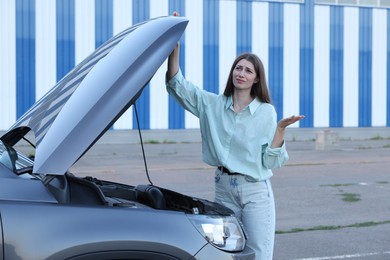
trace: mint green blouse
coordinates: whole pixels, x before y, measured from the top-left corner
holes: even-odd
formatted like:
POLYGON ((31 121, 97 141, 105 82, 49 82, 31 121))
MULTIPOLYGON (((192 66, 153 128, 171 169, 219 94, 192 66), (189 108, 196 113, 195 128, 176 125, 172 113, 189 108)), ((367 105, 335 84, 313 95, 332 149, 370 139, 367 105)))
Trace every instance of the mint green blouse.
POLYGON ((179 103, 187 110, 199 118, 202 141, 202 158, 204 162, 212 166, 224 166, 232 172, 238 172, 251 177, 257 180, 264 180, 269 178, 273 175, 272 169, 280 167, 289 159, 284 142, 282 146, 277 148, 271 148, 271 145, 277 124, 276 112, 272 104, 262 103, 258 99, 254 99, 250 104, 238 113, 234 112, 232 96, 227 97, 222 94, 218 95, 201 89, 183 77, 181 69, 173 78, 166 82, 167 91, 179 103))

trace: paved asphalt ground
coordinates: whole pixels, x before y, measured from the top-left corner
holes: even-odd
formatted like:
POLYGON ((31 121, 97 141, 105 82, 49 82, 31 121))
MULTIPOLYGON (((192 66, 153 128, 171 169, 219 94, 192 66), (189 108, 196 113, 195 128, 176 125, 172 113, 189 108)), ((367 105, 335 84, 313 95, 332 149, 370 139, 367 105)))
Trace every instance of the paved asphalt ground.
MULTIPOLYGON (((316 149, 317 131, 301 129, 291 129, 286 137, 290 159, 285 167, 275 170, 272 180, 276 203, 276 233, 274 260, 306 259, 318 260, 337 259, 390 259, 390 131, 386 128, 375 130, 355 129, 334 131, 339 137, 339 143, 329 145, 323 150, 316 149)), ((215 169, 202 162, 200 138, 198 130, 171 131, 151 131, 142 132, 149 175, 154 185, 168 188, 186 194, 213 200, 214 192, 213 177, 215 169)), ((91 175, 99 178, 122 182, 134 185, 148 183, 137 131, 111 131, 98 142, 71 170, 78 175, 91 175)))

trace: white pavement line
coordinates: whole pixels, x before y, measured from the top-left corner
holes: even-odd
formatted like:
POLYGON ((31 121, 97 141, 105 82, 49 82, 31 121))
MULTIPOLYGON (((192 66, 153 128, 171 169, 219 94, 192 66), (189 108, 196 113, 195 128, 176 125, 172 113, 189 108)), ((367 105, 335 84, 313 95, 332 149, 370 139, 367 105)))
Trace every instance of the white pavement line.
POLYGON ((360 258, 370 256, 379 256, 390 255, 390 251, 385 251, 387 252, 382 252, 364 253, 353 254, 334 256, 316 257, 312 258, 308 258, 292 259, 295 260, 326 260, 339 259, 356 258, 360 258))

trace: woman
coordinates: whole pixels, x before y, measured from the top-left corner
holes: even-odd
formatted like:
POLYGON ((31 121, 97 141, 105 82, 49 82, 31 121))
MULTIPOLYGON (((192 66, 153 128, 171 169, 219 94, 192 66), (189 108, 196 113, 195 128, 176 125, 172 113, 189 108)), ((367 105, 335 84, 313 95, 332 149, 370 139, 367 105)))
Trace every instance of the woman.
POLYGON ((304 118, 304 116, 293 116, 281 120, 277 123, 275 110, 270 100, 270 96, 266 82, 263 64, 257 56, 251 53, 245 53, 237 57, 231 68, 224 93, 219 95, 202 90, 184 78, 179 67, 179 54, 180 48, 179 43, 168 58, 166 90, 187 110, 199 118, 202 141, 202 160, 212 166, 217 167, 215 175, 215 201, 231 208, 242 222, 247 236, 247 245, 256 252, 256 259, 272 259, 273 253, 275 229, 275 205, 270 180, 273 168, 281 167, 288 159, 284 138, 286 127, 304 118))

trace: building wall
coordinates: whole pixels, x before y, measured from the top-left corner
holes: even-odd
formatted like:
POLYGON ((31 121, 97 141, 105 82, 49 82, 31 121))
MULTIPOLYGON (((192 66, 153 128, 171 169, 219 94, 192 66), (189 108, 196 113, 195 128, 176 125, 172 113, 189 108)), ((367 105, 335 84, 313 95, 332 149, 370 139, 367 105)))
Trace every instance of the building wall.
MULTIPOLYGON (((0 130, 5 130, 38 99, 69 71, 105 41, 131 25, 153 17, 169 15, 176 10, 190 21, 181 43, 182 48, 180 60, 182 70, 186 77, 204 89, 222 94, 231 64, 237 54, 248 50, 260 56, 266 69, 267 79, 275 107, 279 118, 302 113, 307 117, 293 127, 370 127, 390 125, 389 55, 390 22, 388 9, 342 6, 317 5, 312 1, 305 0, 305 4, 243 0, 58 0, 1 0, 0 5, 0 108, 1 113, 0 130)), ((163 64, 141 96, 137 104, 141 127, 145 129, 168 129, 199 128, 197 118, 186 112, 166 94, 164 74, 167 64, 163 64)), ((123 115, 115 125, 113 129, 130 129, 138 127, 133 109, 123 115)))

